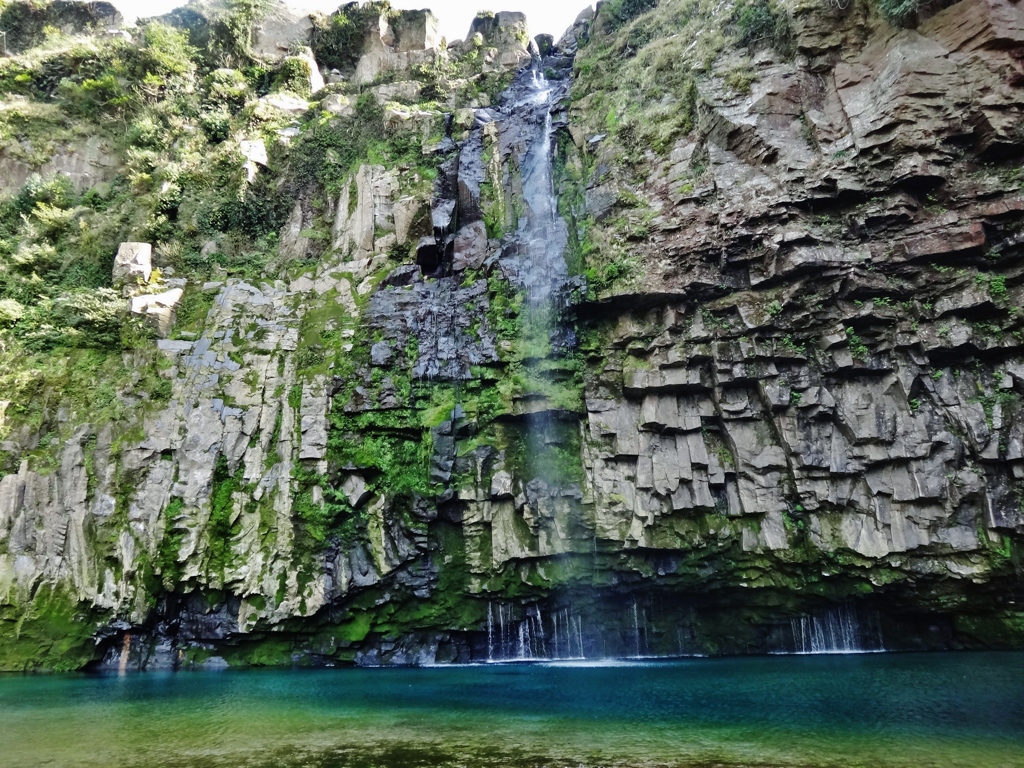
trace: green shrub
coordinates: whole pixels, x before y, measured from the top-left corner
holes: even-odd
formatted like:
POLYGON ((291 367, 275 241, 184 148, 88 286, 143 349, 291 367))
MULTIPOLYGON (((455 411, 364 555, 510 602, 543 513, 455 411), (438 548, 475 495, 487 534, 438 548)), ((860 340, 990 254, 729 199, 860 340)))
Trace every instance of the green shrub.
POLYGON ((315 18, 312 40, 312 46, 316 59, 321 65, 338 70, 347 75, 354 70, 363 51, 363 45, 367 29, 382 15, 392 13, 390 4, 385 1, 368 2, 361 6, 355 3, 350 3, 340 8, 332 15, 328 17, 320 16, 315 18))
POLYGON ((35 173, 28 180, 9 205, 15 214, 30 214, 39 203, 45 203, 52 206, 65 208, 74 204, 75 193, 72 183, 68 177, 59 174, 45 178, 35 173))
POLYGON ((153 115, 144 114, 134 120, 128 128, 126 139, 129 145, 154 149, 162 149, 166 147, 167 129, 153 115))
POLYGON ((288 57, 283 61, 274 78, 274 89, 288 91, 297 95, 308 98, 311 94, 311 85, 310 81, 312 73, 310 65, 307 59, 299 57, 288 57))
POLYGON ((643 14, 657 7, 659 0, 608 0, 601 8, 603 14, 607 14, 607 18, 611 23, 611 30, 620 27, 643 14))
POLYGON ((199 119, 200 125, 210 143, 216 144, 227 140, 231 134, 231 115, 225 107, 218 107, 201 112, 199 119))
POLYGON ((222 68, 210 73, 204 80, 202 85, 204 105, 217 107, 240 108, 246 103, 250 88, 246 76, 238 70, 222 68))
POLYGON ((58 87, 58 93, 70 113, 85 117, 91 117, 99 113, 111 115, 122 115, 132 104, 132 96, 124 87, 119 79, 112 74, 104 74, 97 78, 84 80, 80 84, 69 78, 62 79, 58 87))
POLYGON ((237 232, 254 241, 274 235, 284 226, 291 211, 292 202, 288 199, 286 190, 277 187, 276 182, 269 173, 261 173, 240 197, 230 197, 214 207, 204 210, 199 217, 200 229, 209 234, 220 232, 237 232))
POLYGON ((144 44, 139 51, 139 63, 143 74, 148 73, 163 78, 172 78, 190 75, 195 69, 194 60, 198 54, 197 50, 189 44, 187 33, 158 22, 151 22, 145 28, 143 35, 144 44))
POLYGON ((733 17, 733 21, 737 29, 740 44, 751 47, 766 44, 782 52, 788 52, 792 45, 792 31, 788 14, 772 0, 742 0, 737 5, 733 17))
POLYGON ((917 13, 920 4, 920 0, 875 0, 879 9, 886 18, 897 25, 902 25, 913 17, 917 13))
POLYGON ((25 311, 21 319, 13 327, 14 332, 31 351, 44 351, 60 347, 97 348, 111 348, 119 345, 121 327, 127 311, 126 302, 115 290, 103 288, 95 290, 77 290, 54 298, 44 297, 36 304, 25 311))
MULTIPOLYGON (((355 113, 352 117, 341 120, 327 116, 319 118, 309 125, 292 147, 291 158, 293 176, 302 183, 317 181, 333 196, 339 193, 344 182, 350 173, 370 157, 373 162, 392 166, 404 164, 423 167, 425 163, 435 163, 436 159, 425 160, 422 150, 422 135, 414 132, 389 133, 384 127, 384 112, 371 93, 365 93, 357 100, 355 113)), ((432 164, 426 171, 434 169, 432 164)))
POLYGON ((257 26, 268 13, 272 5, 272 0, 228 0, 228 11, 216 19, 213 25, 212 36, 209 48, 215 59, 230 66, 244 64, 252 59, 252 46, 257 26))

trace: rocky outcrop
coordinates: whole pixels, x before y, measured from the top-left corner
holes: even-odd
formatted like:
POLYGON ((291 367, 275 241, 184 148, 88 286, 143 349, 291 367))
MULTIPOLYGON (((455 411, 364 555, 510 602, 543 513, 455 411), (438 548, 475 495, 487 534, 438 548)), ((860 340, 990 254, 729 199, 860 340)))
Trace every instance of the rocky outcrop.
MULTIPOLYGON (((310 14, 279 0, 271 5, 259 23, 253 46, 253 52, 262 58, 270 60, 280 59, 291 55, 296 46, 308 46, 312 38, 313 24, 310 14)), ((313 69, 314 77, 319 77, 319 72, 314 63, 313 69)))
POLYGON ((500 70, 515 70, 529 63, 537 45, 530 39, 526 16, 518 12, 501 12, 494 14, 480 14, 473 21, 466 41, 474 42, 478 40, 487 51, 484 60, 485 66, 500 70))
POLYGON ((355 85, 365 85, 376 81, 385 75, 398 76, 410 73, 414 67, 432 64, 440 54, 441 38, 437 19, 430 11, 408 11, 394 16, 383 14, 369 25, 365 33, 362 54, 351 80, 355 85))
MULTIPOLYGON (((23 187, 34 175, 43 178, 59 175, 69 179, 76 191, 83 191, 111 181, 116 174, 117 161, 108 141, 98 137, 91 137, 82 141, 52 142, 49 137, 43 140, 27 140, 20 144, 16 152, 7 151, 0 153, 0 188, 6 193, 12 193, 23 187)), ((0 107, 17 113, 19 105, 16 98, 0 107)))
POLYGON ((146 243, 125 242, 121 244, 115 257, 112 277, 115 287, 127 283, 148 283, 152 273, 152 244, 146 243))

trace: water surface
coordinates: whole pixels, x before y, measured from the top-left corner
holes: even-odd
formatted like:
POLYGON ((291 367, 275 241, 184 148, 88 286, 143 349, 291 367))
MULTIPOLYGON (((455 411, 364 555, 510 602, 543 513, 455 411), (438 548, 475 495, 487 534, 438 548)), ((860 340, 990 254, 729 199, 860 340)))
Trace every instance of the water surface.
POLYGON ((0 677, 0 766, 197 766, 283 766, 413 768, 492 766, 532 768, 715 766, 848 766, 942 768, 1024 767, 1024 653, 768 657, 595 666, 559 665, 500 665, 428 669, 239 671, 92 676, 0 677))

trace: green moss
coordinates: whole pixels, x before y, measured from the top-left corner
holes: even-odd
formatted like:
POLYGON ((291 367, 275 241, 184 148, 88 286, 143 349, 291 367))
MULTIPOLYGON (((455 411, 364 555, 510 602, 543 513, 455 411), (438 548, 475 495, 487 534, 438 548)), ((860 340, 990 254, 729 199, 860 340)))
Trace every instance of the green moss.
POLYGON ((525 424, 514 424, 498 425, 499 442, 506 448, 506 462, 515 476, 526 479, 537 477, 555 487, 582 486, 585 478, 582 460, 582 449, 579 425, 575 420, 553 420, 545 419, 535 424, 528 418, 525 424), (541 431, 542 439, 537 439, 537 430, 541 431))
POLYGON ((309 62, 306 58, 296 57, 289 57, 284 59, 274 78, 274 88, 291 92, 307 99, 311 94, 311 79, 312 72, 309 62))
POLYGON ((207 544, 206 554, 208 572, 222 574, 231 564, 233 557, 231 546, 232 540, 240 530, 236 522, 235 507, 236 503, 235 496, 241 488, 237 475, 231 476, 225 456, 220 456, 214 471, 211 501, 211 509, 209 521, 206 528, 207 544))
POLYGON ((176 320, 174 329, 176 337, 181 338, 181 334, 186 332, 193 333, 202 328, 210 310, 213 306, 216 295, 213 291, 203 291, 196 288, 187 287, 176 312, 176 320))
POLYGON ((261 637, 253 640, 239 647, 227 647, 223 649, 223 656, 232 666, 253 666, 260 667, 289 666, 293 664, 293 656, 296 650, 292 640, 261 637))
POLYGON ((967 636, 973 644, 980 644, 986 647, 1016 649, 1024 649, 1024 613, 1008 612, 1000 615, 983 615, 959 614, 954 617, 954 626, 957 633, 967 636))
POLYGON ((81 605, 70 595, 50 585, 43 585, 36 593, 32 601, 24 611, 11 606, 0 606, 0 671, 24 671, 40 669, 67 671, 80 669, 95 658, 97 650, 93 636, 101 617, 97 612, 81 605))
POLYGON ((371 613, 367 612, 360 612, 355 614, 346 621, 336 626, 332 630, 332 635, 339 641, 343 643, 349 644, 363 641, 368 635, 373 624, 373 617, 371 613))
POLYGON ((436 156, 425 156, 423 152, 423 137, 415 131, 389 133, 385 130, 384 111, 372 93, 366 92, 358 98, 354 115, 346 118, 337 118, 330 115, 316 116, 305 125, 302 134, 294 144, 290 153, 291 174, 300 184, 312 181, 319 182, 331 197, 339 195, 345 182, 361 163, 371 161, 391 167, 403 165, 421 169, 428 177, 434 177, 440 159, 436 156))
POLYGON ((179 562, 179 553, 187 531, 182 528, 178 527, 178 519, 182 513, 184 504, 182 498, 173 498, 163 512, 164 528, 164 533, 159 543, 154 561, 155 572, 161 577, 162 584, 166 589, 173 590, 180 580, 183 573, 183 564, 179 562))

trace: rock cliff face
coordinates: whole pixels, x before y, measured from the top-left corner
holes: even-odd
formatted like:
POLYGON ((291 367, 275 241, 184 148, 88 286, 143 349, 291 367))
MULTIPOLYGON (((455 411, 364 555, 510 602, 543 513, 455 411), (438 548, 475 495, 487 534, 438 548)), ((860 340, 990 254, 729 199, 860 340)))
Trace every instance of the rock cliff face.
POLYGON ((0 668, 320 663, 396 664, 548 657, 1024 646, 1022 539, 1024 532, 1024 260, 1021 255, 1024 10, 1005 0, 963 0, 889 19, 885 3, 689 2, 608 2, 582 16, 558 43, 530 41, 521 14, 481 15, 462 42, 443 43, 430 12, 394 12, 384 3, 345 6, 332 16, 303 17, 281 7, 192 3, 134 37, 58 39, 5 63, 1 164, 11 164, 2 219, 0 545, 0 668), (117 92, 112 71, 143 84, 117 92))

